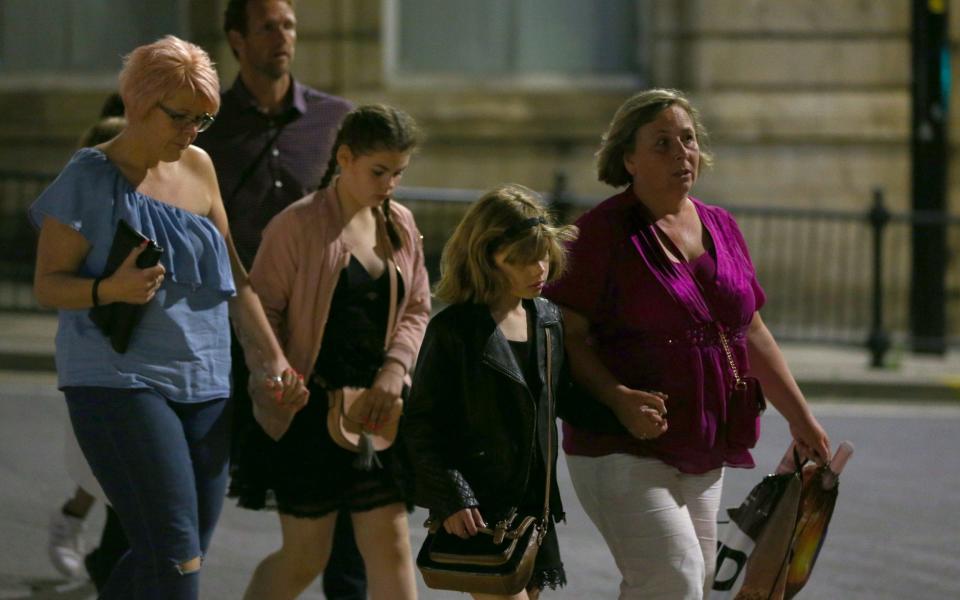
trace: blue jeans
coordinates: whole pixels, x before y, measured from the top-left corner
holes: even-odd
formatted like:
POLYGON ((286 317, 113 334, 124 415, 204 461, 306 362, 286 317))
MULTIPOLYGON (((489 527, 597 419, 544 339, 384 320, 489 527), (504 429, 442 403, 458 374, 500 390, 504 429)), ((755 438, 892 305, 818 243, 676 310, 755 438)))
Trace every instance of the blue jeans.
POLYGON ((230 406, 227 398, 200 403, 175 403, 148 389, 124 389, 93 387, 73 387, 64 389, 74 431, 85 456, 117 514, 130 542, 130 550, 117 564, 99 598, 107 600, 118 598, 180 600, 197 599, 199 594, 199 575, 197 571, 186 572, 180 566, 203 555, 208 547, 223 504, 229 460, 230 406))

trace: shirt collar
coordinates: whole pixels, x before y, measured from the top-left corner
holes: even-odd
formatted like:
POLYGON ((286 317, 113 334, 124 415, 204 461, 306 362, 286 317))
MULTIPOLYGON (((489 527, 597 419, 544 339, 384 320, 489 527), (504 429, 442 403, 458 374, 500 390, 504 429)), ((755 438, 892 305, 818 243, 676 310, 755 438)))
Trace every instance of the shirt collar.
MULTIPOLYGON (((285 100, 286 105, 284 112, 294 109, 300 114, 305 114, 307 110, 306 93, 307 88, 301 84, 291 75, 291 85, 285 100)), ((238 74, 231 88, 241 105, 245 108, 251 108, 259 110, 256 100, 244 84, 240 75, 238 74)))

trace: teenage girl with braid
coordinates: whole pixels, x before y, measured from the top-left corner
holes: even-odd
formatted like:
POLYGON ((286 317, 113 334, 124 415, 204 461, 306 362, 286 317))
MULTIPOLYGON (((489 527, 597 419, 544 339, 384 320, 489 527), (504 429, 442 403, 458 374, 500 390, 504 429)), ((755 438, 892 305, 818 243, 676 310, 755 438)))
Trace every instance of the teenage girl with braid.
POLYGON ((284 544, 258 564, 244 598, 296 598, 324 569, 328 559, 338 511, 349 511, 368 575, 371 599, 415 599, 416 590, 405 506, 410 498, 409 470, 397 445, 377 454, 379 465, 367 471, 355 466, 357 455, 336 445, 327 431, 327 390, 345 387, 365 387, 370 402, 369 425, 375 430, 406 393, 407 374, 415 360, 430 314, 430 295, 420 236, 410 211, 390 199, 420 138, 413 119, 403 112, 380 104, 358 107, 343 119, 332 149, 332 157, 319 191, 292 204, 268 224, 249 276, 292 365, 308 377, 313 400, 295 416, 289 430, 275 443, 257 428, 250 439, 238 440, 244 447, 233 475, 231 493, 244 508, 277 508, 284 544), (390 294, 387 258, 398 268, 395 325, 385 350, 390 294))

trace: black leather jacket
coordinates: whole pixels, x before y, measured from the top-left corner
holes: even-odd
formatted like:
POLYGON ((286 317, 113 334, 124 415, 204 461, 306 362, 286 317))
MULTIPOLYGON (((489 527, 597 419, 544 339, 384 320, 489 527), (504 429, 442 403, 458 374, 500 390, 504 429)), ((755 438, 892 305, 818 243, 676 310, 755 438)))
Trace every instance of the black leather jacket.
MULTIPOLYGON (((479 507, 488 523, 522 502, 531 470, 532 454, 537 448, 545 465, 551 465, 551 514, 556 521, 564 517, 556 481, 556 461, 559 442, 555 421, 556 391, 565 375, 561 373, 564 359, 562 322, 559 308, 544 298, 523 301, 529 315, 535 320, 534 341, 541 382, 539 400, 535 402, 509 344, 495 324, 486 304, 457 304, 444 309, 430 321, 419 356, 410 397, 404 409, 404 435, 416 475, 415 503, 429 509, 433 517, 444 518, 466 507, 479 507), (548 329, 551 337, 552 373, 552 398, 547 397, 545 347, 548 329)), ((536 493, 542 503, 543 491, 536 493)))

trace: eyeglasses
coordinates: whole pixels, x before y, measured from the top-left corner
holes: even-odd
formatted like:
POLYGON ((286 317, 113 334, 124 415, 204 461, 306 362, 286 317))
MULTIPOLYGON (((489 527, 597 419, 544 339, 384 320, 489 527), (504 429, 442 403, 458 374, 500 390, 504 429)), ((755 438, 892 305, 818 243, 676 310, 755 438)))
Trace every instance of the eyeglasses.
POLYGON ((215 117, 207 112, 191 118, 190 113, 178 112, 171 109, 158 102, 157 105, 173 122, 180 130, 192 126, 196 127, 198 133, 207 130, 213 124, 215 117))

